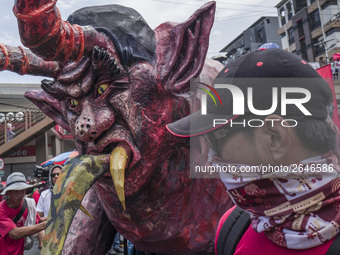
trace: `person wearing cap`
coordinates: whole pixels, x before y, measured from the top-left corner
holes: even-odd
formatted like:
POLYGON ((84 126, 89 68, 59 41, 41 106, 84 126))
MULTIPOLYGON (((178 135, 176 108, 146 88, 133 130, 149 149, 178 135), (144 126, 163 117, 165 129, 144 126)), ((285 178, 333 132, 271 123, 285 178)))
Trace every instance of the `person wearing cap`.
MULTIPOLYGON (((38 201, 37 207, 37 211, 40 216, 43 217, 47 217, 50 208, 52 192, 54 186, 61 172, 63 166, 59 165, 55 164, 56 165, 52 165, 49 171, 49 188, 42 192, 38 201)), ((38 248, 41 249, 42 245, 42 240, 44 235, 44 231, 43 231, 38 234, 39 243, 38 248)))
MULTIPOLYGON (((221 100, 221 104, 217 104, 208 96, 206 102, 201 101, 201 110, 166 126, 172 134, 182 137, 205 136, 210 144, 209 163, 218 170, 219 176, 236 206, 230 209, 223 215, 217 228, 215 247, 216 254, 300 254, 324 254, 338 244, 340 240, 335 241, 340 231, 339 133, 329 116, 329 110, 332 103, 332 94, 327 84, 310 65, 294 54, 278 49, 269 49, 249 53, 238 58, 225 66, 213 82, 213 86, 221 100)), ((330 254, 340 254, 338 246, 337 251, 330 254)))
POLYGON ((28 182, 28 184, 33 185, 33 188, 27 190, 27 197, 32 198, 33 198, 36 204, 37 204, 40 196, 39 188, 44 184, 42 182, 38 182, 38 180, 37 179, 33 179, 28 182))
POLYGON ((6 186, 1 195, 6 195, 7 199, 2 201, 0 204, 0 255, 20 255, 24 254, 25 237, 33 235, 44 229, 46 225, 46 219, 41 218, 36 212, 33 216, 35 219, 35 225, 26 226, 25 224, 28 219, 29 215, 28 211, 33 207, 35 212, 35 203, 33 199, 25 198, 26 190, 32 187, 32 185, 27 184, 25 176, 19 172, 15 172, 8 176, 6 186), (27 207, 20 218, 14 223, 15 218, 19 214, 24 203, 24 198, 27 203, 27 207))

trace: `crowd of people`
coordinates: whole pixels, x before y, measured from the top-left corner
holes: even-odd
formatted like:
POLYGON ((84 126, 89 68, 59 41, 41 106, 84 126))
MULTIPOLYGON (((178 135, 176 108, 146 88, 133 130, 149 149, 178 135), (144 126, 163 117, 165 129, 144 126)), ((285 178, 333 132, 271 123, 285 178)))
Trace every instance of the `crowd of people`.
POLYGON ((337 58, 334 59, 332 56, 329 60, 327 58, 325 61, 323 57, 320 57, 318 62, 320 66, 321 67, 322 67, 329 64, 331 65, 332 74, 333 76, 333 80, 337 80, 339 79, 340 67, 340 60, 337 58))
POLYGON ((15 172, 8 176, 5 188, 4 189, 1 194, 5 198, 0 203, 0 255, 6 255, 11 254, 16 255, 20 255, 24 254, 25 243, 30 240, 32 246, 33 244, 32 239, 26 239, 37 233, 45 229, 46 224, 46 217, 40 217, 36 210, 36 204, 34 199, 26 197, 26 191, 34 187, 34 186, 27 183, 26 178, 21 172, 15 172))
MULTIPOLYGON (((19 172, 15 172, 8 176, 6 186, 0 185, 0 255, 22 255, 27 247, 27 238, 37 234, 38 238, 38 248, 41 249, 43 244, 44 230, 51 203, 51 197, 54 186, 62 170, 62 165, 55 164, 50 166, 49 173, 49 180, 46 182, 40 182, 36 180, 27 181, 25 175, 19 172), (29 220, 33 218, 35 220, 29 220)), ((112 247, 108 253, 109 255, 116 254, 122 254, 124 251, 119 233, 116 233, 112 247)), ((127 240, 127 255, 143 255, 146 253, 136 250, 131 242, 127 240)), ((34 243, 30 243, 31 248, 34 243)))
POLYGON ((339 59, 333 60, 335 59, 331 58, 331 65, 333 77, 334 80, 338 80, 339 79, 340 67, 340 61, 339 59))
POLYGON ((27 181, 25 175, 19 172, 15 172, 8 176, 5 188, 1 183, 0 192, 1 190, 0 203, 0 255, 11 254, 23 254, 24 250, 31 248, 33 244, 32 237, 34 234, 38 234, 39 245, 39 249, 41 249, 43 236, 51 201, 52 189, 62 169, 62 165, 51 165, 49 172, 49 178, 48 182, 40 182, 36 180, 27 181), (30 246, 27 248, 27 242, 30 241, 30 246))

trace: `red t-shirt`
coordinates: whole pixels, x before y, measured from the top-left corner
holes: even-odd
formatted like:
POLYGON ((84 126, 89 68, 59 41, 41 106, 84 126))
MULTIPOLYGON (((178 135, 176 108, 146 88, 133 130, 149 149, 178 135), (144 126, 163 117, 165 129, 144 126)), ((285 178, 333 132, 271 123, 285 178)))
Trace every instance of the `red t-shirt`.
MULTIPOLYGON (((269 240, 266 236, 264 232, 258 233, 254 231, 250 225, 244 234, 236 247, 234 255, 261 255, 265 254, 282 255, 325 255, 335 238, 319 246, 313 248, 301 250, 291 249, 281 247, 275 244, 269 240)), ((225 213, 221 218, 217 228, 215 240, 215 254, 217 254, 216 249, 217 239, 224 222, 235 207, 235 205, 225 213)))
MULTIPOLYGON (((13 220, 20 211, 22 205, 16 209, 8 208, 7 204, 5 199, 4 201, 0 202, 0 255, 24 255, 24 245, 25 237, 17 240, 11 238, 7 235, 9 231, 16 227, 23 227, 27 218, 27 208, 22 217, 18 221, 16 225, 13 220)), ((36 220, 36 224, 40 222, 40 217, 37 213, 36 220)))
POLYGON ((38 190, 37 190, 33 193, 32 197, 35 201, 36 203, 36 206, 40 197, 40 194, 38 190))

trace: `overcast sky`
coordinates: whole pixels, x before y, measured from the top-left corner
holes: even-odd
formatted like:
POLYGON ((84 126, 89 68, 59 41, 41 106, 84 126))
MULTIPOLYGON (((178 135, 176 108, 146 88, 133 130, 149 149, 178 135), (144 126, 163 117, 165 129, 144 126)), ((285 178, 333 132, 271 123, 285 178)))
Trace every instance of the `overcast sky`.
MULTIPOLYGON (((275 5, 281 1, 277 0, 275 1, 265 0, 217 0, 217 7, 215 17, 215 22, 211 33, 209 50, 208 55, 210 57, 218 54, 221 49, 235 38, 262 16, 277 16, 275 5)), ((197 0, 186 0, 185 3, 181 0, 84 0, 59 0, 57 4, 63 19, 67 19, 68 16, 76 10, 86 6, 110 4, 119 4, 134 8, 142 15, 151 28, 155 28, 160 24, 167 21, 182 22, 189 18, 194 11, 207 1, 197 0)), ((0 42, 7 45, 17 46, 21 44, 18 34, 17 23, 12 10, 14 1, 4 0, 0 0, 0 9, 1 13, 0 20, 0 42)), ((6 71, 0 73, 0 83, 40 83, 41 77, 25 76, 20 76, 6 71)))

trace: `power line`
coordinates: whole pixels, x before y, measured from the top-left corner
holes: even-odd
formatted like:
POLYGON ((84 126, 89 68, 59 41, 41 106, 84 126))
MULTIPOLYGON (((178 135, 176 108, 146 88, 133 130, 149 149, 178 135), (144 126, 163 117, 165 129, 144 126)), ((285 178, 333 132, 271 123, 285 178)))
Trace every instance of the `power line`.
MULTIPOLYGON (((238 11, 247 11, 248 13, 251 12, 262 12, 267 11, 267 12, 270 10, 250 10, 240 9, 228 8, 224 8, 218 7, 218 10, 224 9, 223 10, 238 11)), ((276 12, 277 13, 274 9, 273 12, 276 12)))
MULTIPOLYGON (((225 18, 220 19, 216 19, 215 22, 222 22, 232 20, 240 19, 244 19, 252 17, 259 17, 258 14, 257 14, 252 15, 240 16, 241 14, 237 15, 236 15, 225 18)), ((266 13, 264 12, 263 14, 268 14, 266 13)), ((271 13, 267 13, 269 14, 271 13)))
POLYGON ((242 4, 237 3, 221 2, 220 1, 217 4, 233 5, 242 6, 252 7, 263 8, 275 8, 274 6, 258 5, 242 4))
MULTIPOLYGON (((172 4, 183 5, 199 7, 204 3, 200 4, 195 4, 185 3, 177 2, 162 0, 151 0, 153 1, 165 3, 172 4)), ((218 9, 231 10, 243 11, 252 12, 264 12, 260 10, 249 10, 239 9, 227 7, 220 7, 219 5, 218 9)), ((249 7, 266 8, 266 9, 271 8, 276 9, 273 7, 265 6, 253 5, 235 4, 234 5, 246 6, 249 7)), ((227 3, 221 3, 224 4, 229 4, 227 3)))

